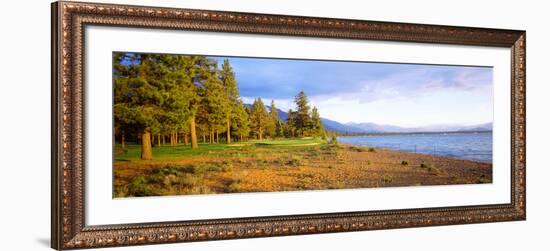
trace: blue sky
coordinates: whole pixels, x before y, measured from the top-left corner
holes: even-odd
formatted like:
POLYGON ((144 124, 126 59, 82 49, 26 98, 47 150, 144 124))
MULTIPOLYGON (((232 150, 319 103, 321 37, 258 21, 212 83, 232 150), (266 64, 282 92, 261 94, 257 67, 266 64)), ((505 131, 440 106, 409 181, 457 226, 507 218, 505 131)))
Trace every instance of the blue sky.
MULTIPOLYGON (((267 105, 273 99, 278 107, 284 111, 294 107, 293 98, 301 89, 307 94, 312 104, 318 107, 322 117, 342 122, 371 122, 381 124, 388 124, 408 127, 432 125, 469 125, 492 122, 493 118, 493 72, 491 67, 479 67, 378 63, 272 59, 227 57, 234 69, 244 103, 252 103, 255 98, 261 97, 267 105)), ((213 57, 221 63, 225 57, 213 57)))

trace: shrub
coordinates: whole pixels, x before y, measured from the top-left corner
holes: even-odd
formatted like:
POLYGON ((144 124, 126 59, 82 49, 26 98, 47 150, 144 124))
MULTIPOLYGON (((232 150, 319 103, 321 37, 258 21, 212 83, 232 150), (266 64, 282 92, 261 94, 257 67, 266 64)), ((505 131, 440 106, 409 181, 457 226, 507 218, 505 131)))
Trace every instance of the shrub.
POLYGON ((430 165, 422 163, 420 165, 421 168, 429 168, 430 166, 430 165))
POLYGON ((307 189, 308 185, 311 184, 312 181, 311 178, 304 178, 299 180, 298 179, 296 186, 297 189, 301 189, 302 190, 307 189))
POLYGON ((369 160, 366 161, 367 165, 371 165, 371 161, 369 160))
POLYGON ((192 194, 208 194, 212 193, 211 189, 207 186, 201 185, 202 186, 193 187, 189 190, 187 190, 187 193, 192 194))
POLYGON ((478 179, 477 183, 480 184, 490 183, 493 181, 490 178, 485 175, 481 175, 478 179))
POLYGON ((189 165, 181 169, 181 171, 187 173, 200 174, 208 172, 226 172, 232 170, 233 166, 232 162, 225 161, 220 164, 221 163, 206 163, 195 165, 189 165))
POLYGON ((345 188, 345 183, 344 183, 341 181, 336 181, 336 183, 328 186, 328 189, 341 189, 345 188))
POLYGON ((374 152, 372 153, 376 152, 375 148, 370 148, 369 147, 368 152, 374 152))
POLYGON ((221 171, 223 172, 227 172, 232 170, 233 168, 233 163, 229 161, 223 161, 221 167, 221 171))
POLYGON ((152 171, 146 178, 146 179, 148 183, 159 184, 163 183, 166 176, 169 175, 174 175, 172 174, 163 174, 162 172, 158 171, 152 171))
POLYGON ((260 166, 265 166, 269 164, 269 161, 265 159, 257 159, 256 161, 259 167, 260 166))
POLYGON ((126 197, 128 193, 128 189, 127 186, 124 186, 120 187, 116 187, 115 192, 115 196, 114 196, 115 198, 126 197))
POLYGON ((382 182, 387 183, 391 183, 393 180, 392 176, 386 175, 382 177, 382 182))
POLYGON ((436 175, 440 174, 441 172, 438 168, 434 166, 431 166, 427 168, 430 173, 436 175))
POLYGON ((146 178, 144 175, 137 175, 132 179, 128 185, 128 195, 133 196, 137 196, 137 197, 154 195, 153 193, 153 189, 150 187, 146 178))
POLYGON ((277 165, 284 164, 285 162, 283 158, 277 158, 279 159, 275 159, 271 162, 273 162, 273 164, 277 165))
POLYGON ((224 187, 224 192, 227 193, 235 193, 241 191, 241 186, 239 181, 232 180, 230 184, 224 187))
POLYGON ((293 157, 285 163, 288 165, 297 167, 296 166, 304 165, 303 164, 303 160, 301 158, 296 156, 297 157, 293 157))
POLYGON ((181 175, 180 175, 175 183, 180 185, 184 187, 192 188, 196 186, 202 185, 203 179, 203 177, 197 177, 191 174, 186 173, 181 175))
POLYGON ((186 172, 188 166, 185 166, 177 164, 167 164, 163 166, 163 167, 151 170, 149 173, 152 174, 159 174, 163 176, 172 174, 177 175, 181 173, 186 172))
POLYGON ((401 163, 401 165, 405 166, 408 165, 408 161, 403 160, 401 163))
POLYGON ((216 172, 222 171, 222 167, 219 165, 215 163, 206 163, 196 166, 196 173, 203 173, 211 171, 216 172))
POLYGON ((316 175, 313 173, 298 173, 296 176, 297 178, 302 179, 310 179, 315 177, 316 175))
POLYGON ((317 149, 314 149, 310 151, 310 155, 313 157, 319 157, 321 156, 321 152, 317 149))
POLYGON ((178 178, 177 176, 173 174, 169 174, 169 175, 164 176, 163 182, 164 186, 169 187, 170 187, 174 184, 177 184, 178 182, 178 178))
POLYGON ((366 149, 362 147, 352 146, 351 145, 350 150, 357 152, 365 152, 366 150, 366 149))
POLYGON ((322 146, 321 149, 321 150, 325 151, 329 153, 333 153, 337 151, 335 150, 343 149, 341 148, 343 147, 336 143, 337 144, 333 144, 329 142, 328 144, 322 146))
POLYGON ((199 172, 199 168, 195 165, 191 164, 187 166, 182 168, 182 172, 189 173, 197 173, 199 172))

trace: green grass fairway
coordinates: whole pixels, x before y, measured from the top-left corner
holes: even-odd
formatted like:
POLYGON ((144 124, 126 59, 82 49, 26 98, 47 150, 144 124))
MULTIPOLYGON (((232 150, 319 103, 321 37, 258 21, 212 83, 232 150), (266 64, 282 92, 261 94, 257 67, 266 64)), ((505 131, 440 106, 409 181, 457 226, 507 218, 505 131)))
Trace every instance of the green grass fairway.
MULTIPOLYGON (((180 144, 173 147, 166 145, 159 147, 153 147, 153 160, 175 160, 187 157, 194 156, 225 157, 223 156, 248 156, 253 153, 256 153, 264 148, 270 151, 287 151, 292 149, 301 150, 308 147, 325 144, 327 141, 317 138, 306 138, 302 139, 261 140, 255 140, 244 142, 235 142, 229 145, 224 143, 212 144, 208 144, 200 143, 198 149, 193 149, 188 145, 180 144)), ((116 145, 114 159, 115 163, 126 162, 140 162, 140 145, 130 144, 123 149, 120 145, 116 145)))

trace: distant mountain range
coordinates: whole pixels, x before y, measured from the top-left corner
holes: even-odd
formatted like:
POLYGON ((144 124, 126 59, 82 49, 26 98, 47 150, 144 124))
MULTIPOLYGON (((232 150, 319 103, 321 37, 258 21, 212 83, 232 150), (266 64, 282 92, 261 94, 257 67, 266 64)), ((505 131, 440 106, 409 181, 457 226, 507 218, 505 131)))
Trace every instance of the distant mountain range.
MULTIPOLYGON (((427 132, 446 132, 469 131, 492 131, 493 123, 487 123, 467 126, 447 125, 437 125, 417 127, 403 127, 391 125, 384 125, 373 123, 356 123, 352 122, 346 123, 342 123, 332 120, 324 118, 320 118, 326 130, 347 133, 404 133, 427 132)), ((288 113, 277 108, 279 120, 283 121, 287 121, 288 117, 288 113)), ((266 106, 266 110, 270 111, 270 106, 266 106)), ((253 105, 245 104, 246 106, 250 107, 253 105)))
POLYGON ((487 123, 475 125, 468 126, 446 125, 437 125, 417 127, 402 127, 391 125, 383 125, 372 123, 348 123, 344 124, 355 128, 359 128, 367 132, 390 133, 403 133, 426 132, 445 132, 468 131, 492 131, 493 123, 487 123))

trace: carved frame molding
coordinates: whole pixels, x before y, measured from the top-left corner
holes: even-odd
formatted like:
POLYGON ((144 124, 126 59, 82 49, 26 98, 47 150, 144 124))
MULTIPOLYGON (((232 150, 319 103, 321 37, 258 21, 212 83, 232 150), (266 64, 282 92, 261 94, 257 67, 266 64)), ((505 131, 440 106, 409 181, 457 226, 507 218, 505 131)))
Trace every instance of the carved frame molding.
POLYGON ((52 6, 52 194, 52 248, 59 249, 92 248, 99 247, 243 238, 398 228, 522 220, 526 220, 526 185, 525 181, 526 153, 526 62, 525 31, 476 28, 308 17, 243 13, 105 4, 70 2, 54 2, 52 6), (486 205, 417 209, 409 209, 282 216, 241 218, 96 226, 85 226, 84 179, 84 107, 85 103, 83 90, 84 30, 86 25, 92 25, 225 32, 264 34, 326 38, 354 39, 468 45, 505 47, 511 49, 512 137, 511 204, 486 205))

